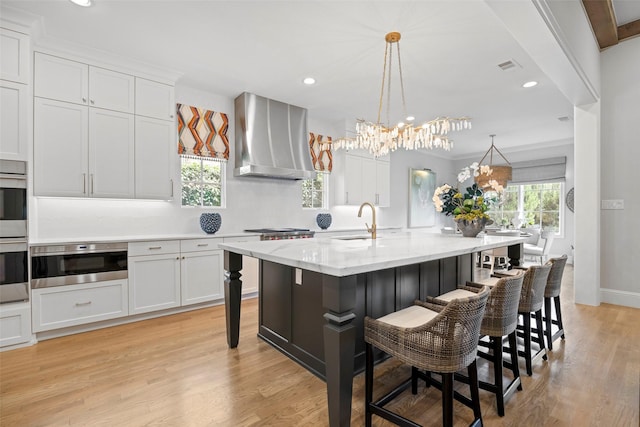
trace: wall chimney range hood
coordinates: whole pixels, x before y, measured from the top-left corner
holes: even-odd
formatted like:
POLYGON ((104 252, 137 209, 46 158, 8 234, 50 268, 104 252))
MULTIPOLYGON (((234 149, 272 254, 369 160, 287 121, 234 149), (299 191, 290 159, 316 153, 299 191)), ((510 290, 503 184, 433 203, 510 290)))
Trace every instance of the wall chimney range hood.
POLYGON ((250 93, 244 92, 235 99, 235 163, 234 176, 250 176, 297 180, 314 178, 316 174, 312 162, 308 144, 307 109, 276 101, 250 93))

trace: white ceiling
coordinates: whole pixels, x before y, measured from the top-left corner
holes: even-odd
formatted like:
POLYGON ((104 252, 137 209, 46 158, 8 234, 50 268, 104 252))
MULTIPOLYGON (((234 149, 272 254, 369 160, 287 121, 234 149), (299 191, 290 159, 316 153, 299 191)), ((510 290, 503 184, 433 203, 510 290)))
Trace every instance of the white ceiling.
POLYGON ((620 26, 636 20, 640 19, 640 1, 636 0, 612 0, 613 7, 615 15, 617 25, 620 26))
MULTIPOLYGON (((345 123, 360 118, 376 121, 386 33, 393 30, 403 33, 400 44, 407 108, 419 122, 441 116, 471 116, 474 129, 451 134, 455 144, 452 153, 438 153, 453 158, 486 151, 490 144, 489 133, 497 134, 495 142, 500 149, 537 144, 544 146, 573 137, 573 121, 561 122, 557 118, 572 115, 573 107, 515 41, 484 2, 479 0, 409 1, 209 1, 95 0, 91 8, 78 7, 66 0, 2 0, 2 5, 43 16, 44 35, 77 43, 181 72, 180 83, 232 98, 245 91, 308 108, 313 117, 345 123), (521 67, 508 72, 502 71, 497 64, 514 59, 521 67), (307 76, 313 76, 318 83, 308 88, 300 82, 307 76), (520 87, 527 80, 537 80, 540 84, 531 90, 520 87)), ((399 90, 395 87, 391 94, 399 100, 392 110, 392 122, 400 117, 399 90)))

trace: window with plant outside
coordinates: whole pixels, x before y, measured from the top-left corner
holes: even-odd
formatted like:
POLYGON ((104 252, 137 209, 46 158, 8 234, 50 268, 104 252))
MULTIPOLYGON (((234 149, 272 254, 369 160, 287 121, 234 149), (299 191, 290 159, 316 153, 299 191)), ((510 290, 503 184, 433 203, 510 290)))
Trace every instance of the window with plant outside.
POLYGON ((503 192, 502 197, 498 198, 496 193, 488 193, 487 197, 491 199, 490 209, 487 213, 497 226, 514 226, 522 221, 522 227, 538 226, 542 229, 553 229, 560 235, 562 226, 562 198, 564 182, 551 182, 550 183, 522 184, 508 185, 503 192))
POLYGON ((224 180, 226 163, 214 159, 201 157, 199 158, 193 157, 181 156, 182 206, 207 207, 224 207, 224 180))
POLYGON ((329 179, 328 177, 328 173, 324 172, 318 172, 315 179, 311 179, 302 181, 302 207, 305 208, 324 209, 328 208, 328 190, 327 188, 329 179))

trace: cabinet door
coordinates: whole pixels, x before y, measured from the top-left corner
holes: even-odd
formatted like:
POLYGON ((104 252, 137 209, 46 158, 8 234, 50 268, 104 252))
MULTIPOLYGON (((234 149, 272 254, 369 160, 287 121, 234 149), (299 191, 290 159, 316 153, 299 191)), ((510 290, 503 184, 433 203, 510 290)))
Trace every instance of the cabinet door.
POLYGON ((362 158, 350 155, 345 155, 345 167, 344 171, 345 189, 345 193, 344 204, 351 205, 359 205, 362 201, 362 158))
POLYGON ((29 63, 29 55, 30 51, 28 35, 2 28, 0 28, 0 79, 7 80, 24 84, 29 84, 29 73, 28 69, 29 63))
POLYGON ((377 182, 376 175, 376 162, 374 159, 370 159, 362 158, 362 173, 361 177, 362 185, 362 193, 361 202, 368 202, 373 204, 377 204, 377 195, 376 186, 377 182))
POLYGON ((17 83, 6 81, 0 81, 0 158, 11 160, 27 160, 27 148, 28 144, 27 135, 28 128, 27 121, 27 86, 17 83))
POLYGON ((219 299, 223 298, 223 251, 222 250, 211 251, 184 253, 181 258, 181 301, 182 305, 192 304, 219 299))
POLYGON ((376 205, 382 207, 386 207, 390 206, 390 162, 381 161, 377 160, 376 163, 376 205))
POLYGON ((179 306, 181 301, 180 288, 180 255, 176 254, 169 254, 133 257, 129 257, 128 262, 129 286, 129 315, 155 311, 179 306))
POLYGON ((97 67, 89 67, 89 98, 90 106, 123 112, 133 114, 134 110, 135 80, 133 76, 97 67))
POLYGON ((95 197, 133 198, 134 194, 134 115, 112 111, 91 108, 89 112, 89 195, 95 197))
POLYGON ((36 53, 35 58, 34 95, 40 97, 75 103, 77 104, 88 105, 88 65, 74 61, 40 53, 36 53))
POLYGON ((39 98, 34 98, 34 193, 38 196, 87 196, 88 144, 88 107, 69 103, 39 98))
POLYGON ((175 110, 174 87, 172 86, 140 78, 135 78, 135 114, 165 120, 173 121, 175 116, 175 110))
POLYGON ((173 183, 171 178, 172 160, 177 154, 177 140, 174 131, 174 124, 171 122, 137 116, 135 127, 135 198, 161 199, 165 200, 173 198, 173 183))
POLYGON ((3 304, 0 308, 0 347, 19 344, 28 342, 31 338, 31 309, 29 303, 18 303, 16 304, 3 304))

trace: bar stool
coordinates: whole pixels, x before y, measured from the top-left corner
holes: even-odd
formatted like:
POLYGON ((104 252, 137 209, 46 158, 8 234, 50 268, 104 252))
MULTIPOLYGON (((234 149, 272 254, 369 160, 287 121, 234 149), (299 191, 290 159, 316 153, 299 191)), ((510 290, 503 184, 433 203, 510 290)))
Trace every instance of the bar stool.
POLYGON ((476 356, 479 331, 489 291, 485 290, 466 298, 455 299, 446 304, 415 302, 421 305, 415 305, 376 319, 366 317, 364 322, 366 350, 365 389, 365 418, 367 427, 371 426, 373 414, 402 426, 420 426, 414 422, 383 407, 411 385, 413 394, 417 394, 417 379, 422 378, 428 380, 427 375, 420 370, 442 374, 442 409, 444 426, 453 426, 453 398, 473 409, 474 417, 473 425, 482 425, 477 374, 476 356), (412 376, 393 390, 374 402, 373 397, 373 346, 413 367, 412 376), (471 400, 453 391, 453 377, 455 372, 464 368, 469 369, 471 400))
POLYGON ((551 265, 551 269, 546 283, 544 298, 544 311, 545 333, 547 340, 547 346, 551 351, 553 348, 553 342, 560 337, 564 340, 565 336, 563 327, 560 300, 560 292, 563 273, 567 260, 566 254, 561 257, 551 259, 546 263, 551 265), (551 306, 552 298, 554 303, 556 318, 552 319, 552 308, 551 306), (552 334, 552 325, 556 325, 559 330, 552 334))
MULTIPOLYGON (((496 395, 496 403, 499 416, 505 416, 504 400, 517 389, 522 390, 518 364, 517 344, 516 332, 518 320, 518 310, 524 275, 522 271, 518 271, 515 275, 501 278, 489 287, 489 293, 480 331, 481 335, 489 338, 489 342, 483 341, 481 336, 479 345, 489 347, 492 351, 492 355, 478 350, 478 356, 483 357, 494 364, 494 384, 479 380, 479 388, 489 391, 496 395), (513 373, 513 379, 505 388, 503 382, 503 341, 505 336, 508 336, 511 363, 507 365, 513 373)), ((451 292, 435 297, 435 300, 448 301, 453 297, 459 297, 470 296, 482 289, 483 285, 471 282, 467 282, 466 284, 451 292)))
MULTIPOLYGON (((546 284, 551 269, 551 265, 534 265, 525 270, 518 310, 518 314, 522 316, 523 324, 517 326, 520 331, 518 335, 522 337, 524 341, 524 351, 518 351, 518 354, 524 357, 527 375, 532 376, 532 364, 541 357, 545 360, 547 359, 544 341, 542 313, 542 309, 546 284), (538 336, 537 340, 532 338, 531 321, 532 313, 536 320, 536 329, 538 336), (532 357, 531 350, 531 344, 532 340, 539 344, 539 349, 532 357)), ((509 277, 511 274, 494 273, 499 277, 509 277)))

